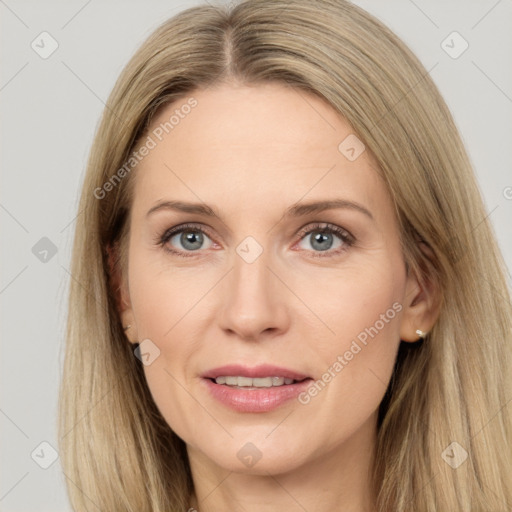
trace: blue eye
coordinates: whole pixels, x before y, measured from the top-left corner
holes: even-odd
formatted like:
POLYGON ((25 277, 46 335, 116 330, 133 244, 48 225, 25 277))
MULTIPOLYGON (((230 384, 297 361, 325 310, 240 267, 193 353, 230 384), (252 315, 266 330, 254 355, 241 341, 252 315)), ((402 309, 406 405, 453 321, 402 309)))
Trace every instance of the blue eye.
MULTIPOLYGON (((355 238, 347 231, 335 225, 323 223, 317 223, 309 226, 307 230, 302 230, 299 234, 299 241, 309 240, 313 250, 304 249, 311 253, 313 257, 326 257, 340 254, 345 251, 354 244, 355 238), (334 244, 336 250, 331 250, 334 244)), ((162 236, 157 239, 157 243, 163 247, 167 252, 184 257, 196 256, 202 249, 207 249, 211 247, 213 243, 210 237, 204 228, 195 224, 186 224, 180 226, 174 227, 166 231, 162 236), (210 243, 207 247, 203 247, 204 241, 209 239, 210 243), (182 245, 177 249, 175 248, 177 244, 182 245)))
POLYGON ((185 252, 196 252, 201 249, 206 236, 209 240, 209 238, 204 229, 192 224, 187 224, 173 228, 172 228, 164 233, 159 242, 169 252, 186 257, 195 255, 193 254, 182 254, 185 252), (183 249, 174 250, 168 247, 169 244, 174 247, 176 242, 173 244, 171 243, 174 238, 180 243, 183 249))
POLYGON ((301 241, 306 240, 310 240, 310 246, 317 250, 312 251, 314 257, 326 257, 340 254, 345 251, 354 244, 355 240, 353 236, 347 231, 335 225, 324 223, 318 223, 312 226, 308 226, 309 229, 301 231, 299 234, 301 241), (338 238, 338 243, 335 250, 330 250, 338 238))
POLYGON ((172 237, 169 241, 172 242, 172 238, 175 238, 179 236, 178 240, 180 243, 186 250, 195 251, 200 249, 204 242, 205 236, 204 232, 197 230, 182 230, 172 237))

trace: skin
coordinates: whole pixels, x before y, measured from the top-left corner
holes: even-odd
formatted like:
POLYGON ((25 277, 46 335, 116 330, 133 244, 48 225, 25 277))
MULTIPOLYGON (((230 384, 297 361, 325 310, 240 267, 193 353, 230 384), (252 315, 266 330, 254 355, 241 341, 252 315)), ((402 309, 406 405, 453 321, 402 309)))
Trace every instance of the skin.
MULTIPOLYGON (((235 510, 256 511, 295 510, 364 511, 372 509, 373 496, 368 477, 375 443, 377 411, 391 376, 399 341, 418 341, 417 328, 428 332, 434 321, 433 295, 406 272, 393 205, 369 150, 350 162, 337 147, 354 130, 327 103, 316 97, 275 83, 255 86, 223 85, 193 92, 198 104, 137 166, 130 229, 128 265, 121 287, 121 317, 131 343, 149 339, 161 353, 144 371, 152 396, 170 426, 186 443, 196 490, 190 505, 201 511, 235 510), (304 405, 295 399, 268 413, 236 413, 206 393, 200 375, 206 370, 232 362, 252 366, 265 362, 290 368, 319 379, 363 330, 374 324, 396 302, 402 308, 309 403, 304 405), (285 210, 296 203, 341 198, 361 204, 371 212, 373 219, 354 209, 334 209, 297 218, 283 218, 285 210), (344 228, 356 239, 351 247, 331 234, 332 247, 323 252, 314 241, 315 232, 303 235, 315 222, 328 223, 344 228), (155 242, 167 229, 189 222, 208 230, 198 251, 189 250, 178 233, 163 245, 155 242), (147 212, 159 202, 173 200, 203 202, 214 207, 218 218, 163 209, 148 216, 147 212), (248 235, 254 238, 264 251, 253 263, 247 263, 235 250, 248 235), (252 468, 244 465, 236 455, 250 441, 263 456, 252 468), (166 246, 193 256, 183 257, 165 251, 166 246)), ((154 128, 167 119, 185 100, 166 107, 153 122, 154 128)))

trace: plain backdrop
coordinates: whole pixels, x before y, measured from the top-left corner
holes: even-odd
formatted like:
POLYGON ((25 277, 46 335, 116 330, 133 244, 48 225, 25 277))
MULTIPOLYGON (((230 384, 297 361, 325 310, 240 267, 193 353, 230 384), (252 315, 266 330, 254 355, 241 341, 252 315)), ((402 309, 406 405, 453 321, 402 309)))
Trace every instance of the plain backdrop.
MULTIPOLYGON (((117 77, 134 51, 159 24, 177 12, 201 2, 161 0, 67 0, 0 0, 1 30, 1 171, 0 221, 2 230, 0 291, 1 311, 1 387, 0 420, 1 442, 0 505, 1 512, 70 511, 57 452, 56 426, 57 396, 62 367, 67 293, 70 280, 70 252, 79 191, 90 146, 104 105, 117 77), (46 59, 40 53, 52 50, 52 44, 59 47, 46 59)), ((508 0, 356 0, 358 4, 381 19, 407 43, 424 64, 449 105, 470 154, 490 218, 508 266, 512 270, 512 138, 512 2, 508 0)))

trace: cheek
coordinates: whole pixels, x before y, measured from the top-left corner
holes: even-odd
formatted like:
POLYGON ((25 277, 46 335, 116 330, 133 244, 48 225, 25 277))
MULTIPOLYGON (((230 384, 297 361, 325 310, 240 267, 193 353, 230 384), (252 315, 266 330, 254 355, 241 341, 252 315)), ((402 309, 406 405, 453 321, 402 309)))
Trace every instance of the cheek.
POLYGON ((195 333, 194 306, 209 288, 203 280, 193 279, 192 275, 185 278, 178 272, 166 271, 152 264, 149 258, 133 255, 130 282, 130 295, 136 323, 139 341, 150 340, 148 347, 151 354, 151 363, 143 366, 148 387, 156 405, 171 428, 182 437, 190 436, 191 426, 185 419, 193 416, 195 403, 186 389, 188 385, 188 373, 191 367, 190 362, 200 345, 200 336, 195 333))
MULTIPOLYGON (((402 308, 401 303, 405 277, 391 259, 383 256, 379 262, 369 262, 364 265, 345 267, 338 271, 318 273, 303 284, 300 292, 303 297, 307 297, 307 303, 311 305, 311 310, 318 313, 316 322, 323 324, 320 340, 324 341, 315 348, 329 350, 343 349, 345 344, 356 338, 362 343, 381 334, 386 338, 399 331, 399 314, 402 308)), ((297 279, 297 287, 301 286, 297 279)))
POLYGON ((200 269, 191 267, 187 269, 174 267, 158 254, 134 250, 131 255, 129 272, 130 296, 139 336, 156 340, 164 344, 171 340, 176 332, 184 325, 188 323, 190 316, 194 316, 194 309, 198 303, 208 292, 212 285, 215 276, 200 269))
POLYGON ((205 305, 209 299, 211 290, 218 278, 215 269, 172 266, 160 255, 133 247, 130 254, 129 269, 130 298, 137 327, 137 334, 140 341, 149 340, 149 351, 153 353, 150 364, 143 366, 147 382, 155 402, 168 421, 172 418, 178 432, 180 420, 194 403, 183 387, 188 387, 195 368, 193 361, 201 349, 204 338, 204 327, 206 319, 199 315, 205 315, 205 305))
POLYGON ((314 348, 308 355, 318 370, 316 384, 311 386, 301 400, 315 411, 325 407, 330 408, 332 421, 355 428, 379 406, 391 377, 399 342, 400 320, 403 307, 401 303, 405 277, 400 266, 394 263, 397 259, 383 257, 378 264, 368 264, 363 267, 347 269, 334 278, 332 274, 323 279, 315 280, 315 287, 310 296, 313 310, 322 312, 322 336, 317 336, 314 348))

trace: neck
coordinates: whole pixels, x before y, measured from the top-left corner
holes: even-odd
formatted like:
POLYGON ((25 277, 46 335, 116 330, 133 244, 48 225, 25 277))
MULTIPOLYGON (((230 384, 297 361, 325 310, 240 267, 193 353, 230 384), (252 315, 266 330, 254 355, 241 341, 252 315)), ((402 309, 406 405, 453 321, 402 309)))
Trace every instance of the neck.
POLYGON ((334 450, 309 459, 307 464, 292 468, 285 473, 260 475, 233 472, 219 466, 192 447, 187 447, 195 490, 191 500, 191 511, 210 512, 222 510, 243 510, 247 512, 273 512, 284 509, 290 512, 309 510, 317 512, 337 511, 350 512, 369 512, 373 510, 374 497, 370 480, 376 436, 376 419, 373 415, 364 426, 334 450))

